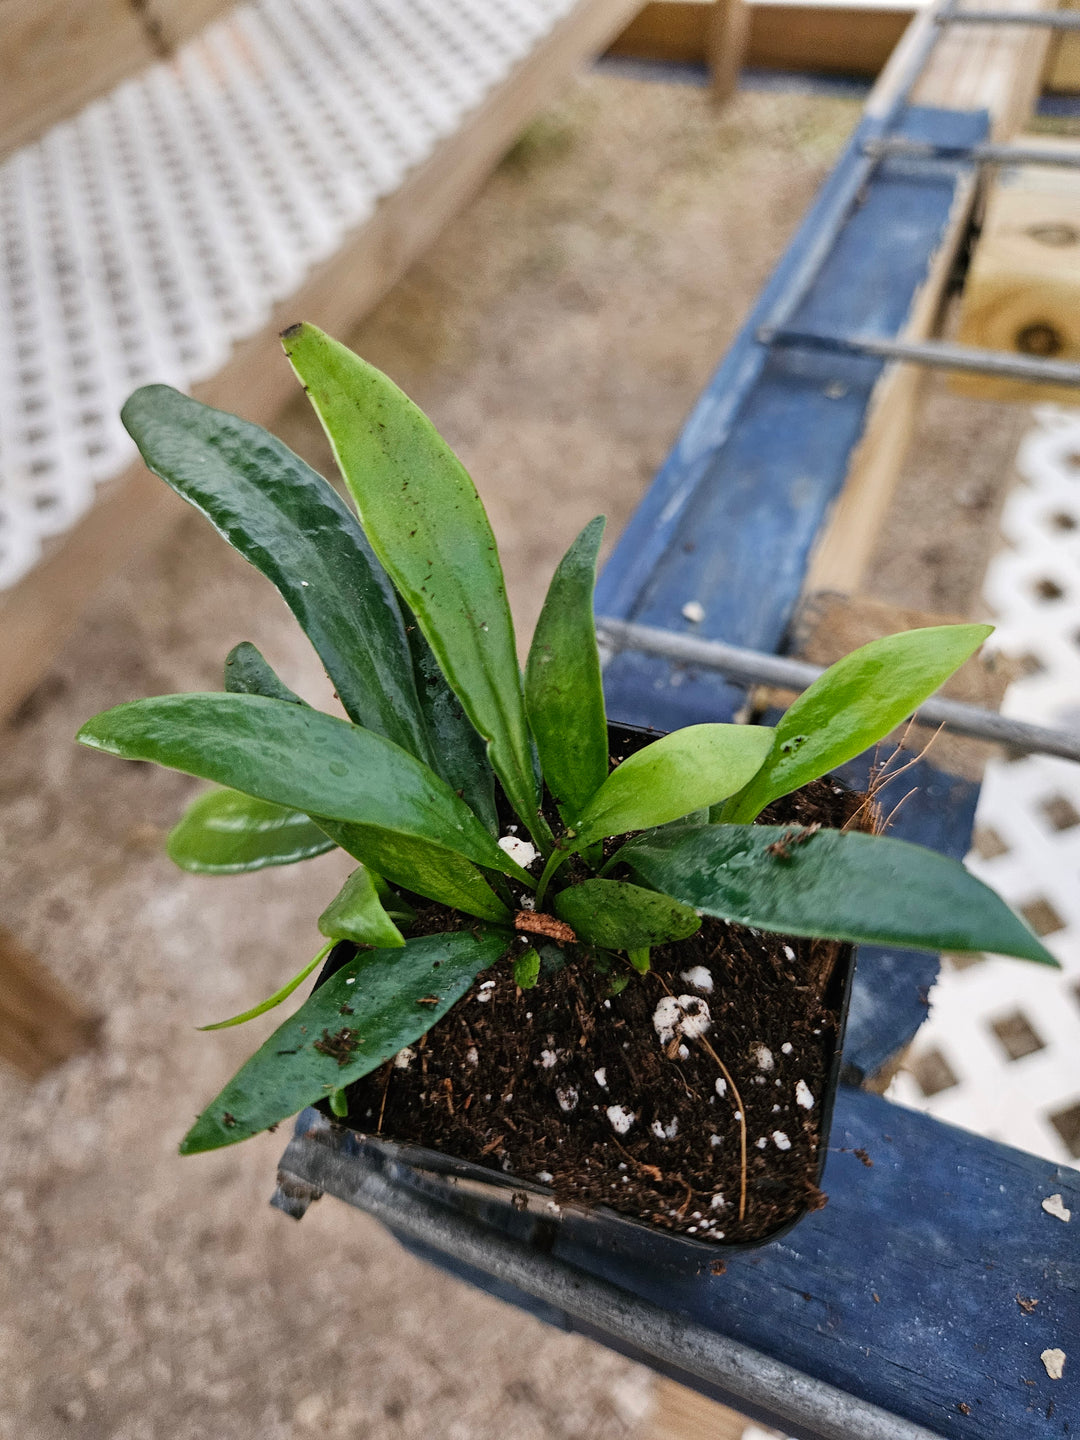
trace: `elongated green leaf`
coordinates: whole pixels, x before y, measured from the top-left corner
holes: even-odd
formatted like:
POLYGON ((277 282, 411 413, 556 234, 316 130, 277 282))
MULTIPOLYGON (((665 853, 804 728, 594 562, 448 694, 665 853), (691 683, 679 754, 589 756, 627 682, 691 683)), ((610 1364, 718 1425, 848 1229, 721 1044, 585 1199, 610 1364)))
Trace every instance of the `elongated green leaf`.
POLYGON ((412 892, 485 920, 506 924, 510 918, 509 910, 492 890, 481 871, 470 861, 457 853, 415 837, 396 835, 385 829, 338 822, 319 816, 319 825, 335 843, 374 872, 412 892))
POLYGON ((974 653, 994 628, 986 625, 955 625, 919 629, 888 636, 860 647, 827 669, 789 708, 774 731, 774 743, 766 762, 741 794, 724 807, 718 818, 732 822, 751 822, 768 803, 805 785, 874 745, 909 715, 974 653))
POLYGON ((321 949, 312 960, 308 963, 282 987, 265 1000, 252 1008, 226 1020, 197 1027, 201 1031, 211 1031, 234 1027, 256 1018, 283 1003, 315 969, 331 950, 333 944, 328 944, 321 949))
POLYGON ((672 829, 634 838, 617 855, 644 881, 709 915, 783 934, 817 936, 919 949, 1002 953, 1054 966, 1055 959, 997 895, 955 861, 902 840, 829 830, 805 831, 777 826, 709 825, 672 829))
POLYGON ((247 641, 237 644, 226 658, 224 670, 225 691, 229 693, 257 694, 299 705, 307 705, 305 701, 281 681, 273 669, 254 645, 247 641))
POLYGON ((606 520, 599 516, 585 527, 562 559, 551 582, 532 641, 526 669, 525 688, 527 715, 535 738, 546 783, 564 815, 579 815, 608 775, 608 739, 599 654, 595 632, 593 606, 597 558, 606 520))
POLYGON ((412 653, 418 696, 432 739, 435 769, 464 800, 492 833, 498 834, 493 772, 487 755, 487 745, 468 719, 460 702, 448 684, 422 630, 409 611, 405 616, 409 644, 412 653))
POLYGON ((530 947, 517 956, 514 965, 514 982, 521 990, 534 989, 538 981, 540 970, 540 955, 530 947))
POLYGON ((200 1116, 181 1144, 181 1154, 192 1154, 219 1148, 247 1138, 365 1075, 424 1034, 465 994, 478 973, 502 957, 510 939, 506 931, 479 929, 410 939, 403 949, 362 951, 318 988, 300 1008, 278 1028, 200 1116))
POLYGON ((635 951, 668 942, 687 938, 700 928, 701 920, 696 911, 664 894, 622 881, 603 879, 590 879, 561 891, 553 901, 555 913, 572 927, 580 940, 609 949, 635 951))
POLYGON ((256 870, 269 866, 289 864, 333 850, 335 844, 306 814, 226 788, 199 795, 169 836, 167 850, 171 859, 182 869, 196 873, 230 874, 256 870))
POLYGON ((384 907, 375 882, 369 871, 361 864, 348 878, 339 893, 318 918, 319 932, 333 940, 347 939, 359 945, 386 948, 399 948, 405 944, 404 938, 384 907))
POLYGON ((154 385, 135 391, 122 410, 122 419, 148 466, 208 519, 222 535, 275 585, 318 651, 348 714, 357 722, 389 738, 419 758, 430 761, 430 744, 416 695, 409 653, 393 590, 358 523, 331 485, 267 431, 198 402, 166 386, 154 385))
POLYGON ((578 846, 609 836, 660 825, 712 804, 740 790, 760 766, 772 743, 772 732, 764 727, 708 724, 692 726, 670 734, 628 757, 608 776, 573 826, 578 846))
POLYGON ((532 833, 547 831, 539 815, 539 791, 533 770, 514 635, 498 553, 484 508, 466 470, 421 411, 383 374, 311 325, 296 325, 283 334, 284 347, 324 427, 373 548, 419 622, 443 672, 477 731, 488 741, 491 761, 509 800, 532 833))
POLYGON ((278 700, 247 694, 190 694, 159 697, 120 705, 93 718, 82 727, 77 738, 84 744, 129 759, 150 760, 319 817, 367 825, 395 834, 421 838, 530 883, 530 878, 513 863, 468 807, 427 767, 385 737, 323 713, 278 700))

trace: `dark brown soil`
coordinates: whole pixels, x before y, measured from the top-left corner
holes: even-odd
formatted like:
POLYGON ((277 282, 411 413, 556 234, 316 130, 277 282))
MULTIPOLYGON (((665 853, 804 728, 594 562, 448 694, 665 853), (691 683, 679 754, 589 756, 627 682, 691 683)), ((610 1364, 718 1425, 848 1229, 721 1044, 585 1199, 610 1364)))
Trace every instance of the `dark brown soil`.
MULTIPOLYGON (((651 972, 601 971, 581 947, 543 944, 541 980, 527 992, 516 987, 509 960, 484 973, 441 1023, 409 1052, 348 1088, 349 1125, 362 1132, 425 1147, 550 1187, 557 1201, 599 1206, 699 1239, 728 1243, 761 1239, 825 1200, 818 1189, 823 1098, 836 1040, 842 975, 851 952, 835 943, 780 937, 709 919, 691 940, 654 949, 651 972), (653 1018, 664 997, 680 997, 685 1011, 707 1005, 712 1024, 703 1037, 661 1041, 653 1018), (746 1145, 744 1165, 740 1115, 745 1113, 746 1145)), ((765 811, 764 822, 843 825, 861 799, 825 780, 765 811)))

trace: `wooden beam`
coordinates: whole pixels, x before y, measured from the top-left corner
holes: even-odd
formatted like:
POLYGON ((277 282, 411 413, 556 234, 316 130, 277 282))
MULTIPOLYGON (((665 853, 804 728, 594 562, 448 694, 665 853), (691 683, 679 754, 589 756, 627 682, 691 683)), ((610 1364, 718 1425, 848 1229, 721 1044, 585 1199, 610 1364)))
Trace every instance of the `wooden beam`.
POLYGON ((708 38, 708 58, 713 96, 718 103, 726 103, 736 93, 740 71, 745 64, 750 21, 750 10, 746 0, 714 0, 708 38))
POLYGON ((18 1069, 30 1079, 36 1079, 70 1056, 94 1045, 99 1021, 57 981, 37 964, 33 957, 9 932, 0 927, 0 1059, 18 1069))
MULTIPOLYGON (((803 592, 809 595, 821 590, 850 593, 858 587, 894 493, 908 447, 925 374, 914 366, 890 365, 875 390, 871 410, 843 490, 816 549, 803 592)), ((913 103, 967 112, 988 111, 991 136, 996 141, 1010 137, 1024 122, 1037 96, 1050 33, 1018 26, 966 26, 952 28, 940 38, 913 93, 913 103)), ((975 177, 957 187, 952 213, 902 334, 906 339, 927 339, 938 325, 953 261, 967 232, 976 198, 975 177)), ((876 85, 866 108, 869 116, 884 114, 904 79, 909 58, 933 21, 926 11, 912 23, 876 85)), ((1049 9, 1053 0, 988 0, 988 8, 1049 9)))
MULTIPOLYGON (((956 336, 961 343, 990 349, 1080 361, 1080 170, 1028 166, 1003 169, 991 182, 979 236, 966 277, 956 336)), ((960 374, 951 378, 950 387, 958 394, 997 401, 1080 403, 1080 389, 960 374)), ((1048 137, 1032 136, 1040 146, 1060 148, 1080 158, 1080 139, 1054 141, 1048 137)))
POLYGON ((233 6, 236 0, 0 0, 0 158, 36 138, 49 126, 77 112, 80 108, 150 63, 171 54, 176 47, 233 6))
POLYGON ((914 7, 900 0, 889 8, 859 4, 746 3, 744 12, 745 44, 724 45, 724 31, 728 23, 722 16, 727 8, 720 0, 657 0, 645 5, 613 43, 608 54, 671 63, 712 64, 719 30, 722 56, 742 55, 741 63, 760 68, 875 77, 887 61, 913 15, 914 7))
MULTIPOLYGON (((263 424, 269 423, 296 390, 296 381, 281 354, 277 335, 288 325, 302 318, 344 335, 373 308, 478 188, 530 119, 583 61, 602 50, 634 10, 636 0, 586 0, 574 8, 474 113, 390 194, 335 255, 315 269, 297 293, 276 306, 268 325, 240 346, 216 378, 193 389, 199 399, 263 424)), ((43 676, 86 601, 101 582, 166 535, 183 507, 166 485, 151 479, 140 464, 101 488, 97 500, 82 521, 58 539, 23 581, 0 595, 0 723, 43 676)))
POLYGON ((638 1436, 638 1440, 741 1440, 749 1422, 735 1411, 662 1375, 656 1381, 653 1394, 653 1408, 649 1419, 638 1436))

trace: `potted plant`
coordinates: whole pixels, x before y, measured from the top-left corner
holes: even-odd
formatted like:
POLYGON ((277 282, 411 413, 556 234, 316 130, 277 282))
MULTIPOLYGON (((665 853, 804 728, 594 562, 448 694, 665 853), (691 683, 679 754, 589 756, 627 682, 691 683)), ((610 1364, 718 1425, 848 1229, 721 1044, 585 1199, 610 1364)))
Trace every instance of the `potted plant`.
POLYGON ((427 419, 385 376, 310 325, 285 331, 284 347, 326 430, 360 521, 329 484, 267 432, 159 385, 135 392, 122 415, 146 462, 276 585, 319 652, 347 718, 317 712, 286 687, 251 644, 239 644, 225 662, 225 692, 140 699, 99 714, 79 731, 82 743, 126 758, 155 761, 218 784, 192 804, 169 838, 169 855, 186 869, 215 875, 295 862, 340 846, 359 864, 316 922, 326 943, 299 973, 260 1006, 221 1024, 238 1024, 279 1004, 330 955, 320 983, 199 1117, 180 1147, 189 1154, 238 1142, 316 1101, 359 1132, 450 1156, 445 1165, 714 1246, 767 1240, 816 1204, 855 942, 1004 953, 1051 965, 1051 955, 999 898, 952 860, 873 832, 871 804, 830 781, 828 772, 885 736, 976 650, 990 627, 963 624, 907 632, 866 645, 827 670, 775 726, 699 724, 663 737, 607 726, 591 600, 603 519, 585 526, 554 574, 522 676, 494 537, 470 477, 427 419))

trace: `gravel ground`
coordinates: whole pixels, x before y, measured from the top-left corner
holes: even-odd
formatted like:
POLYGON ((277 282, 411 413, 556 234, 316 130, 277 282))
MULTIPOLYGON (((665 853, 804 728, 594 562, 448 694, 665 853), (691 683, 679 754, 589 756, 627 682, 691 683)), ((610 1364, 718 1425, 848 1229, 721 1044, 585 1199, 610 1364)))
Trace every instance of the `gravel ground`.
MULTIPOLYGON (((651 1399, 648 1373, 588 1342, 557 1333, 412 1260, 367 1220, 325 1200, 298 1226, 265 1206, 284 1135, 263 1136, 236 1150, 180 1162, 175 1145, 187 1122, 273 1023, 205 1037, 192 1029, 259 1000, 318 947, 312 921, 348 868, 335 856, 251 877, 205 881, 176 873, 160 851, 163 834, 197 786, 183 777, 77 750, 70 739, 79 721, 103 706, 147 693, 219 687, 221 659, 237 639, 252 639, 309 699, 326 699, 326 684, 278 598, 194 516, 161 554, 136 563, 93 603, 49 678, 4 738, 0 770, 0 851, 4 924, 106 1017, 102 1046, 34 1086, 0 1073, 0 1436, 5 1440, 172 1440, 324 1435, 383 1440, 428 1437, 613 1440, 640 1432, 651 1399)), ((791 94, 744 94, 718 115, 698 90, 592 74, 531 129, 476 200, 350 342, 389 371, 430 412, 472 469, 492 514, 522 635, 530 632, 552 565, 579 526, 603 509, 618 533, 857 116, 852 101, 791 94)), ((316 463, 325 462, 321 439, 299 400, 277 428, 316 463)))

